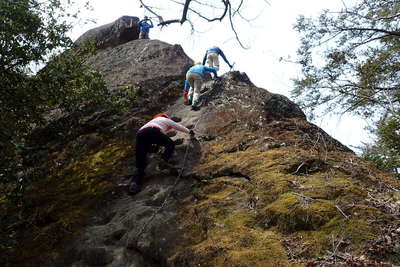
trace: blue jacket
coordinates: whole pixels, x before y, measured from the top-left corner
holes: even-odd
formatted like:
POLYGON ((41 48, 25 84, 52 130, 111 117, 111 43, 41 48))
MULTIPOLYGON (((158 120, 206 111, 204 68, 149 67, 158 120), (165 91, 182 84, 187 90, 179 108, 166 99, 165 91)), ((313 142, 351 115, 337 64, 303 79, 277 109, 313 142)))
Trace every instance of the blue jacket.
POLYGON ((149 29, 154 27, 153 26, 153 25, 146 22, 146 20, 141 20, 140 22, 139 20, 140 32, 147 33, 149 33, 149 29))
POLYGON ((207 72, 209 73, 213 73, 216 77, 217 75, 217 73, 215 69, 211 67, 209 67, 202 65, 194 65, 196 66, 192 66, 188 71, 189 72, 193 72, 199 74, 202 78, 207 72))
POLYGON ((203 64, 202 62, 203 66, 205 64, 208 53, 215 53, 221 56, 227 64, 231 67, 231 65, 225 56, 223 52, 219 47, 215 46, 212 47, 207 50, 205 55, 203 59, 203 64))
POLYGON ((189 80, 185 80, 184 87, 184 91, 189 91, 190 87, 190 85, 188 81, 189 80))

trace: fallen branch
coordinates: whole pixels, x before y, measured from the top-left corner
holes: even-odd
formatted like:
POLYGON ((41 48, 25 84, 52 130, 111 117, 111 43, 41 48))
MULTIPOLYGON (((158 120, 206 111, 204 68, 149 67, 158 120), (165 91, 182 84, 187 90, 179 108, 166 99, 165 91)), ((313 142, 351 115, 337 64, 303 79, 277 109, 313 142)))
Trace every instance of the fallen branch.
POLYGON ((298 167, 295 172, 291 173, 292 174, 296 174, 305 163, 306 162, 302 162, 298 167))
POLYGON ((344 219, 349 219, 349 216, 344 213, 341 208, 337 205, 334 206, 338 209, 338 211, 346 218, 344 219))

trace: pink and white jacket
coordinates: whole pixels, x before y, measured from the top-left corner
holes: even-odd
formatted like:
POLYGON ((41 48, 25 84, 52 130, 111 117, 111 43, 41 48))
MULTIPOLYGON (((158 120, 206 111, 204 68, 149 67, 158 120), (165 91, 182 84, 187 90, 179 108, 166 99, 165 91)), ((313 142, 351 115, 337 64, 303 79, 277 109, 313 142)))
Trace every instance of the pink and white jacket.
POLYGON ((190 131, 189 129, 178 123, 177 123, 170 119, 163 117, 158 117, 154 119, 153 119, 140 128, 139 131, 145 128, 152 127, 158 128, 162 131, 161 132, 165 134, 166 133, 172 129, 174 129, 185 133, 189 133, 190 131))

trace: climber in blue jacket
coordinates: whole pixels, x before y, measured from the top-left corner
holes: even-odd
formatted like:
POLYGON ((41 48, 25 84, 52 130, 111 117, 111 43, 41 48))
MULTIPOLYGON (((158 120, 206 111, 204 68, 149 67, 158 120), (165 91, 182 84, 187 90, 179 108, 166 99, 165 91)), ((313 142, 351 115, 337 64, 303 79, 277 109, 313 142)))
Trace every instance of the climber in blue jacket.
POLYGON ((149 39, 149 34, 150 28, 152 28, 154 27, 152 22, 146 15, 143 20, 139 21, 140 30, 139 39, 149 39), (147 22, 148 20, 150 23, 150 24, 147 22))
POLYGON ((198 99, 200 95, 201 88, 204 82, 204 76, 208 73, 213 73, 215 78, 216 76, 217 78, 217 73, 215 69, 215 68, 205 66, 200 63, 202 62, 195 62, 193 66, 187 71, 186 76, 185 86, 184 90, 187 90, 189 84, 190 87, 188 95, 189 101, 192 100, 192 110, 198 110, 199 108, 198 103, 198 99))
POLYGON ((204 65, 207 59, 207 65, 210 67, 214 67, 218 72, 219 68, 219 55, 221 56, 231 69, 233 67, 229 62, 225 56, 223 52, 219 47, 215 46, 213 46, 207 50, 202 63, 204 65))

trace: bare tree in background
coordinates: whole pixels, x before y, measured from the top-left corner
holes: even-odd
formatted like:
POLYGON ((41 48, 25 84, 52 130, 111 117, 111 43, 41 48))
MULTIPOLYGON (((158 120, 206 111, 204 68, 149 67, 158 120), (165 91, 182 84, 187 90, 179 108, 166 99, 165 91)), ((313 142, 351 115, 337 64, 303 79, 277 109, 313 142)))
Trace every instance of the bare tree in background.
MULTIPOLYGON (((241 47, 245 48, 238 35, 233 19, 236 15, 247 22, 251 20, 245 18, 241 13, 246 0, 170 0, 157 1, 147 0, 138 0, 142 8, 146 10, 158 19, 158 26, 166 26, 174 23, 178 23, 182 24, 186 22, 190 23, 193 31, 194 29, 194 24, 192 19, 197 18, 207 22, 222 21, 225 19, 229 20, 230 27, 234 34, 236 39, 241 47), (165 20, 164 18, 167 13, 172 11, 177 16, 175 18, 165 20), (165 10, 161 5, 167 7, 165 10)), ((267 0, 259 0, 267 4, 269 4, 267 0)), ((246 1, 250 3, 250 0, 246 1)))

